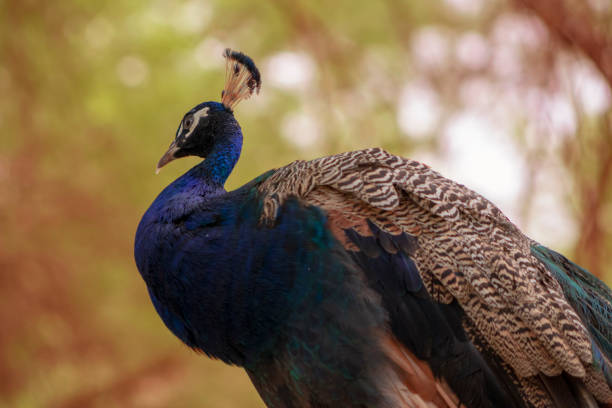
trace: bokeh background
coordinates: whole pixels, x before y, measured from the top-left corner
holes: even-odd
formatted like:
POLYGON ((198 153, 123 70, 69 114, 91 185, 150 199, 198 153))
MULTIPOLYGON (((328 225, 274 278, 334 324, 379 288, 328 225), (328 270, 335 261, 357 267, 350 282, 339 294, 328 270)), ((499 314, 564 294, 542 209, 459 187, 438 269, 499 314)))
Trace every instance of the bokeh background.
POLYGON ((223 48, 232 47, 252 55, 263 73, 262 94, 238 106, 236 114, 246 135, 243 156, 228 184, 232 189, 268 169, 295 160, 373 146, 422 161, 486 195, 533 238, 563 252, 612 284, 612 122, 611 103, 612 65, 612 2, 608 0, 419 0, 353 1, 135 0, 127 2, 0 0, 0 407, 257 407, 263 405, 242 371, 199 356, 185 348, 165 329, 150 303, 132 258, 133 237, 138 220, 158 191, 198 161, 186 158, 169 165, 156 177, 153 167, 172 139, 183 113, 200 102, 219 99, 224 77, 223 48))

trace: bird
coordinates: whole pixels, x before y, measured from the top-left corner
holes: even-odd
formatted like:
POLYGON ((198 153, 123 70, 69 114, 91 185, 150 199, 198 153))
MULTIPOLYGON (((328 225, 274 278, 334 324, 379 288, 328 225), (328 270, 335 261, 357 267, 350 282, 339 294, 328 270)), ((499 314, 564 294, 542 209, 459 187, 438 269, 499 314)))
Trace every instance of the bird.
POLYGON ((238 103, 259 92, 262 78, 252 59, 243 53, 227 49, 225 84, 220 102, 202 102, 185 114, 168 149, 157 164, 156 171, 177 158, 193 155, 204 159, 165 188, 146 211, 136 230, 134 250, 136 264, 154 307, 168 329, 187 346, 210 357, 244 369, 267 407, 535 407, 612 407, 612 291, 603 282, 562 255, 525 236, 493 203, 465 186, 444 177, 426 165, 373 147, 294 163, 265 172, 234 191, 226 191, 224 185, 240 156, 244 134, 233 112, 238 103))

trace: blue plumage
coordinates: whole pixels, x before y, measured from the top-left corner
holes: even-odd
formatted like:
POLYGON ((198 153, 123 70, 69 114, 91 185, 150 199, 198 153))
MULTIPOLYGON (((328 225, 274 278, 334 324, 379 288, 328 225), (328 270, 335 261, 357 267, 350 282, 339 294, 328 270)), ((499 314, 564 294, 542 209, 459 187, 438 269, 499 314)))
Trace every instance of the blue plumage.
MULTIPOLYGON (((291 395, 298 395, 300 387, 312 388, 311 382, 334 379, 330 371, 339 377, 326 401, 338 399, 366 378, 365 365, 360 359, 377 354, 377 350, 368 350, 376 329, 382 329, 386 317, 379 305, 366 299, 371 295, 355 272, 348 269, 349 260, 325 226, 325 215, 315 207, 307 208, 294 200, 285 205, 274 228, 257 227, 261 202, 255 187, 265 175, 236 191, 224 194, 212 189, 210 198, 205 193, 177 206, 177 198, 193 189, 193 180, 199 172, 192 170, 163 191, 144 216, 136 235, 136 260, 158 312, 170 330, 188 345, 231 364, 243 365, 263 390, 270 387, 291 389, 291 395), (316 335, 324 330, 334 333, 328 344, 316 335), (289 378, 264 380, 279 370, 289 378), (285 355, 285 360, 279 362, 279 355, 285 355), (351 290, 356 290, 359 296, 352 295, 351 290), (325 311, 312 314, 321 307, 325 311)), ((350 395, 364 394, 360 401, 373 401, 378 397, 373 388, 370 394, 357 388, 350 395)), ((274 403, 277 392, 263 393, 263 398, 271 398, 269 406, 282 406, 286 403, 274 403)))
MULTIPOLYGON (((496 333, 482 333, 483 320, 494 321, 497 315, 512 315, 511 306, 484 301, 480 308, 481 315, 470 314, 469 303, 482 302, 482 298, 465 296, 458 287, 448 292, 459 281, 470 284, 464 277, 484 266, 483 258, 464 269, 466 254, 442 224, 444 214, 458 214, 457 208, 425 201, 408 190, 400 194, 406 205, 396 212, 379 209, 396 191, 383 188, 390 179, 387 169, 402 161, 399 157, 386 158, 380 167, 367 170, 373 159, 349 158, 342 171, 311 162, 316 169, 326 167, 318 179, 297 181, 296 192, 280 197, 284 190, 276 190, 282 170, 271 170, 235 191, 227 192, 223 187, 240 155, 243 135, 231 108, 260 88, 260 78, 254 63, 243 54, 227 51, 229 77, 222 103, 208 102, 197 105, 184 115, 171 145, 158 164, 158 169, 176 158, 194 154, 205 159, 163 190, 143 216, 136 233, 135 252, 136 265, 146 283, 153 305, 168 328, 189 347, 245 369, 268 407, 423 407, 483 407, 598 406, 591 393, 604 403, 609 396, 612 350, 612 294, 605 285, 559 254, 534 244, 531 252, 551 274, 536 279, 556 281, 589 334, 592 359, 587 362, 591 377, 575 378, 561 371, 524 377, 500 351, 506 343, 501 339, 490 340, 496 333), (445 258, 431 242, 448 247, 453 256, 445 258), (273 222, 264 219, 265 213, 274 213, 273 222), (271 209, 271 198, 282 204, 271 209), (449 258, 452 266, 439 266, 449 258), (314 191, 307 201, 302 197, 314 191)), ((502 276, 479 281, 473 290, 480 290, 484 297, 500 288, 502 276)), ((518 336, 534 333, 527 325, 517 330, 499 324, 500 329, 518 336)), ((491 264, 504 272, 510 269, 495 252, 491 264)), ((398 178, 418 169, 418 164, 408 164, 397 173, 398 178)), ((580 335, 567 319, 564 327, 577 343, 580 335)), ((553 371, 557 362, 545 353, 544 370, 553 371)), ((438 197, 436 184, 418 192, 438 197)), ((461 202, 479 199, 467 189, 461 202)), ((446 181, 434 173, 433 179, 447 189, 446 181)), ((303 162, 287 168, 291 171, 303 171, 303 162)), ((558 341, 537 332, 540 341, 558 341)), ((479 211, 489 210, 486 202, 478 202, 479 211)), ((538 326, 544 333, 551 325, 546 321, 538 326)), ((415 185, 424 184, 427 176, 419 175, 415 185)), ((515 261, 532 255, 513 254, 515 261)))
POLYGON ((228 193, 222 187, 240 153, 242 134, 230 111, 204 103, 190 112, 208 108, 208 116, 202 117, 197 125, 205 128, 212 122, 227 134, 213 133, 215 143, 206 146, 207 159, 190 170, 162 191, 142 218, 136 234, 135 259, 157 311, 168 328, 187 345, 228 363, 246 368, 270 406, 287 406, 287 401, 277 400, 283 395, 304 395, 307 399, 346 404, 354 396, 373 405, 380 396, 375 386, 364 387, 362 383, 375 382, 363 359, 379 360, 381 352, 372 347, 377 330, 382 330, 386 317, 381 307, 369 298, 373 296, 357 273, 349 268, 349 258, 327 228, 325 215, 316 207, 307 207, 292 199, 282 209, 273 229, 258 225, 262 202, 256 187, 270 174, 265 174, 239 189, 228 193), (334 334, 326 343, 317 335, 323 331, 334 334), (305 391, 313 388, 318 389, 316 397, 305 391))

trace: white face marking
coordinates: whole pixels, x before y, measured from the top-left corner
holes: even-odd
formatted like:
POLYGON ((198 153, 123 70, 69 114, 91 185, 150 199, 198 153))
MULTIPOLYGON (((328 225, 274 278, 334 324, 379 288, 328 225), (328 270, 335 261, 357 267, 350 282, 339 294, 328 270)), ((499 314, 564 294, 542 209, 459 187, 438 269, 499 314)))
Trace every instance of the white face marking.
MULTIPOLYGON (((198 111, 193 114, 193 119, 190 126, 185 138, 188 138, 192 133, 196 127, 200 119, 200 118, 208 116, 209 107, 204 107, 198 111)), ((179 130, 179 134, 182 132, 183 128, 183 124, 182 122, 179 130)))

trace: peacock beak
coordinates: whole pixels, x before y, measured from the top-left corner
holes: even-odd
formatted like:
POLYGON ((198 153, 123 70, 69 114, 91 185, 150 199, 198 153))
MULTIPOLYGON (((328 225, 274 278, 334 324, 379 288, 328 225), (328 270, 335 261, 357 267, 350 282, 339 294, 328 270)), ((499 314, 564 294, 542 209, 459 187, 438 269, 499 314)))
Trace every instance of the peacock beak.
POLYGON ((158 174, 161 168, 171 161, 177 158, 175 155, 176 153, 180 148, 176 145, 176 141, 173 141, 166 152, 165 153, 161 158, 157 164, 155 173, 158 174))

